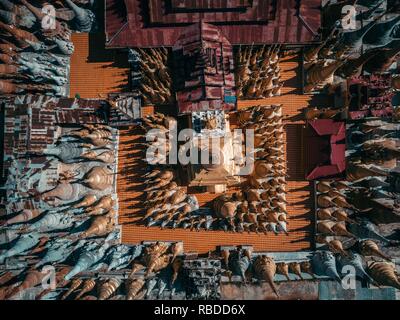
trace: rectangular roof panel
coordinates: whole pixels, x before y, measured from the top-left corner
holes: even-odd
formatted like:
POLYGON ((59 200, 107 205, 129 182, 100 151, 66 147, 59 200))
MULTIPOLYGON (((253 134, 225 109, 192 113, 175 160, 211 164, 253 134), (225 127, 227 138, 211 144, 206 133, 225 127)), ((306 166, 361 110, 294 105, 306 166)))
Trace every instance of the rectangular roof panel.
POLYGON ((108 47, 149 47, 172 46, 183 30, 190 24, 202 21, 216 25, 227 38, 232 45, 266 44, 278 43, 293 44, 302 44, 316 41, 315 37, 320 26, 320 10, 321 0, 310 0, 304 1, 290 0, 284 1, 262 0, 245 1, 237 0, 202 1, 190 0, 151 0, 147 1, 133 0, 106 0, 106 31, 108 47))

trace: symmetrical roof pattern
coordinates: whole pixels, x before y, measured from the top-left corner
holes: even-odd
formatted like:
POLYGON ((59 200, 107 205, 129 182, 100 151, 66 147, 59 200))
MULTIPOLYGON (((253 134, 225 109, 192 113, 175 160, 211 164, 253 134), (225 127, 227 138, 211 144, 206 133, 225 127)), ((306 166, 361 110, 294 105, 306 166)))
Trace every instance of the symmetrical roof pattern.
POLYGON ((190 24, 202 21, 217 25, 232 45, 245 44, 278 43, 299 44, 314 41, 316 33, 320 26, 320 0, 297 1, 293 0, 278 1, 270 0, 237 1, 227 0, 202 1, 188 0, 151 0, 147 1, 135 0, 124 0, 124 6, 121 0, 106 0, 106 12, 105 16, 107 43, 107 47, 147 47, 172 46, 184 28, 190 24))

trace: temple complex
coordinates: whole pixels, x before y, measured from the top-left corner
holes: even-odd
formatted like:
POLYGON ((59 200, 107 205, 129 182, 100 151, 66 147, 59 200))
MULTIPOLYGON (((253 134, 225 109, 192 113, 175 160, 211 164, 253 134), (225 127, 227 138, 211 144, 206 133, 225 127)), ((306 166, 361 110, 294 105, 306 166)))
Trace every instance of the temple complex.
POLYGON ((0 300, 400 300, 400 4, 395 0, 88 0, 0 0, 0 196, 0 300), (51 273, 55 280, 55 287, 42 286, 51 273))

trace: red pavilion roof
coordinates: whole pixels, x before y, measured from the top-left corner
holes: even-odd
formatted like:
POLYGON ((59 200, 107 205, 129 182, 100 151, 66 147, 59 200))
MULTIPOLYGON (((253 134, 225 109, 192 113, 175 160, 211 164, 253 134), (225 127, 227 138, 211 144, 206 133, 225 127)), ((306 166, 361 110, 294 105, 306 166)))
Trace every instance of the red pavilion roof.
POLYGON ((182 31, 189 25, 201 21, 217 25, 221 31, 232 45, 241 44, 269 44, 276 43, 299 44, 314 41, 316 33, 320 25, 320 10, 321 0, 287 0, 283 1, 265 0, 211 0, 207 1, 199 0, 150 0, 146 1, 136 0, 106 0, 106 34, 108 47, 148 47, 173 46, 182 31))
POLYGON ((310 151, 313 153, 315 166, 310 173, 307 174, 306 179, 309 180, 338 176, 344 172, 346 167, 345 156, 345 151, 346 147, 345 142, 345 122, 336 122, 331 119, 320 119, 307 122, 310 126, 316 134, 316 135, 310 137, 311 144, 312 146, 310 151), (330 151, 329 156, 325 153, 328 148, 330 151), (330 139, 324 139, 324 137, 328 137, 330 139))
POLYGON ((201 22, 188 27, 182 33, 173 47, 174 55, 174 71, 177 76, 176 88, 177 94, 178 108, 181 113, 197 111, 214 110, 231 110, 235 109, 236 103, 236 96, 233 69, 233 54, 231 45, 215 26, 204 22, 201 22))

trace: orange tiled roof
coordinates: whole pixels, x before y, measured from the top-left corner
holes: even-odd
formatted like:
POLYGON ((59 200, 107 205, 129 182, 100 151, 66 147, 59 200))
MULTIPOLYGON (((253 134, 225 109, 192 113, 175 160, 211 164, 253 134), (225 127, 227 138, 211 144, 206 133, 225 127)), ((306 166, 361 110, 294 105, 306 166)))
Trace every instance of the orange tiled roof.
POLYGON ((70 97, 74 97, 78 93, 81 98, 97 98, 101 95, 117 92, 125 91, 128 81, 128 71, 127 58, 113 50, 105 50, 103 46, 105 41, 101 34, 74 33, 71 37, 75 47, 74 53, 71 58, 70 87, 70 97), (94 41, 97 45, 89 45, 94 41))

